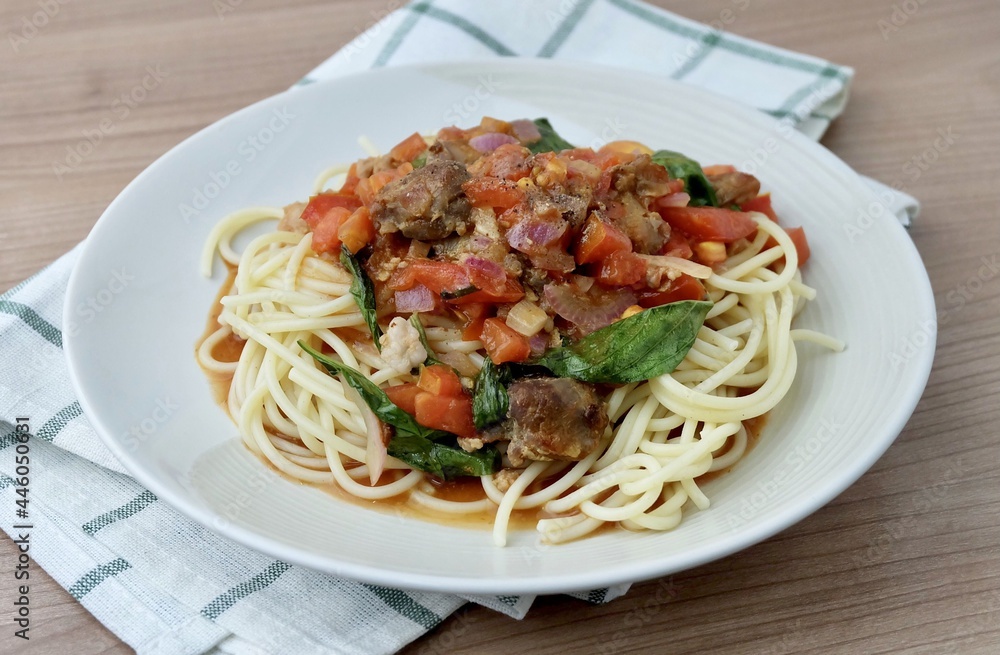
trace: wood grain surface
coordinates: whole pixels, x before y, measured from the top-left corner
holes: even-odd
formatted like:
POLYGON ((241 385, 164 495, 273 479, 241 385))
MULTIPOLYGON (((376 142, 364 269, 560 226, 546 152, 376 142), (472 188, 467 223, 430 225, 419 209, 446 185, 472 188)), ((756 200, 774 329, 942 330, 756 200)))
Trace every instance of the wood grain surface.
MULTIPOLYGON (((702 22, 730 19, 729 31, 852 66, 857 72, 849 106, 822 142, 860 172, 889 182, 902 181, 924 204, 911 234, 930 273, 938 305, 951 317, 939 326, 937 358, 927 391, 901 437, 864 477, 825 508, 770 540, 725 559, 661 580, 636 585, 626 597, 600 607, 562 597, 543 597, 521 622, 469 605, 403 651, 407 653, 618 653, 639 652, 736 654, 831 653, 994 654, 1000 652, 1000 474, 1000 279, 982 264, 1000 255, 1000 5, 994 0, 897 0, 710 0, 697 3, 662 0, 656 4, 702 22), (940 130, 951 130, 955 141, 924 168, 914 168, 940 130)), ((210 2, 101 0, 67 3, 25 43, 7 43, 40 8, 39 0, 3 0, 0 13, 5 35, 0 56, 0 291, 9 288, 81 241, 107 205, 134 176, 173 145, 219 118, 285 88, 380 17, 390 5, 386 0, 243 0, 221 19, 210 2), (76 166, 58 176, 52 166, 108 115, 112 101, 141 81, 147 66, 159 67, 168 76, 76 166)), ((26 644, 12 637, 13 543, 0 539, 0 652, 97 654, 131 652, 52 580, 37 572, 32 578, 33 638, 26 644)), ((878 285, 878 262, 869 262, 873 282, 878 285)))

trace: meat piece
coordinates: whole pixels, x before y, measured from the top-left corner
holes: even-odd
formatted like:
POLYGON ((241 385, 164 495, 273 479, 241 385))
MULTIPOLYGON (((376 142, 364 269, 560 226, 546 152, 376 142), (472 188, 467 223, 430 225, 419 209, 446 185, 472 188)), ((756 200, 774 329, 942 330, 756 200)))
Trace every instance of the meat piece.
POLYGON ((365 158, 358 161, 356 165, 356 174, 362 178, 370 177, 373 173, 382 172, 393 169, 401 162, 395 162, 389 154, 365 158))
POLYGON ((715 191, 719 206, 724 207, 729 207, 734 204, 741 205, 756 197, 760 190, 760 182, 752 175, 740 172, 731 172, 708 176, 708 179, 715 191))
POLYGON ((512 181, 516 181, 528 176, 533 169, 529 159, 531 155, 530 151, 519 144, 505 144, 484 155, 477 161, 469 167, 470 172, 478 176, 490 176, 512 181))
POLYGON ((644 254, 658 254, 670 236, 670 226, 657 212, 646 209, 636 196, 630 193, 622 193, 620 197, 621 208, 616 211, 609 211, 608 215, 612 223, 626 234, 631 241, 636 252, 644 254))
POLYGON ((439 139, 432 144, 428 149, 427 164, 440 161, 457 161, 463 164, 468 165, 480 158, 482 154, 470 146, 466 141, 458 140, 443 140, 439 139))
POLYGON ((371 214, 379 233, 401 232, 405 237, 422 240, 436 240, 445 238, 454 233, 464 234, 468 226, 472 206, 462 190, 462 185, 470 176, 463 164, 453 161, 438 161, 415 170, 402 178, 389 183, 379 191, 371 207, 371 214))
POLYGON ((592 386, 568 378, 536 378, 517 381, 510 385, 508 392, 510 401, 509 421, 506 427, 510 438, 507 454, 513 466, 520 467, 525 460, 542 461, 579 461, 598 448, 609 422, 606 407, 592 386))
POLYGON ((609 197, 620 204, 621 208, 611 212, 610 202, 608 216, 612 222, 630 238, 636 252, 647 254, 658 254, 670 234, 670 226, 654 211, 649 211, 649 205, 652 199, 670 193, 669 175, 663 167, 654 163, 648 155, 641 155, 632 161, 615 166, 607 171, 610 178, 609 197))
POLYGON ((644 198, 654 198, 670 193, 670 176, 664 167, 653 162, 649 155, 642 155, 631 161, 615 166, 609 171, 611 176, 611 187, 620 193, 631 193, 644 198))
POLYGON ((295 232, 299 234, 306 234, 310 229, 307 223, 300 217, 307 205, 301 202, 296 202, 284 207, 284 211, 282 219, 278 223, 277 229, 281 231, 295 232))
POLYGON ((575 228, 582 224, 586 218, 589 198, 584 198, 564 193, 549 194, 542 191, 538 191, 528 195, 532 209, 540 218, 549 219, 562 219, 568 221, 571 227, 575 228))
POLYGON ((490 208, 473 208, 470 215, 470 220, 475 228, 462 236, 449 238, 434 244, 434 252, 441 257, 457 261, 463 260, 465 256, 472 255, 502 264, 509 250, 500 233, 495 213, 490 208))

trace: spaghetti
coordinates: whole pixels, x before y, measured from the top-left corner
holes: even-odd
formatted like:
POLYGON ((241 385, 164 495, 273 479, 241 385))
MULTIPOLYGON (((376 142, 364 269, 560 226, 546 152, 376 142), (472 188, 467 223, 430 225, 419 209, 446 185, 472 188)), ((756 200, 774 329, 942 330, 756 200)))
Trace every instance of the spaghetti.
MULTIPOLYGON (((235 236, 252 225, 287 218, 288 209, 259 207, 240 211, 223 218, 211 233, 202 255, 202 273, 210 277, 216 252, 237 273, 222 299, 218 327, 198 345, 197 360, 206 371, 231 378, 226 406, 248 448, 286 476, 311 484, 334 484, 348 494, 370 501, 408 495, 408 503, 445 516, 493 514, 493 538, 499 547, 506 543, 510 517, 515 510, 537 510, 537 530, 544 542, 559 543, 581 537, 610 522, 631 530, 671 530, 691 508, 707 509, 710 502, 697 481, 702 475, 731 468, 749 448, 746 423, 769 412, 786 394, 794 381, 797 364, 796 342, 807 341, 838 351, 842 343, 812 331, 792 328, 793 318, 816 293, 801 281, 799 250, 791 234, 761 212, 747 212, 754 234, 726 246, 724 259, 709 267, 700 283, 712 304, 686 355, 673 371, 645 380, 600 388, 608 421, 598 446, 575 461, 527 461, 521 466, 478 477, 483 491, 479 499, 458 501, 442 497, 426 472, 384 452, 386 438, 380 421, 345 377, 329 375, 299 344, 324 352, 382 388, 413 383, 415 377, 409 368, 390 365, 376 347, 352 290, 353 275, 330 254, 316 251, 317 230, 272 230, 254 238, 238 253, 232 243, 235 236), (218 345, 235 337, 245 342, 237 362, 217 358, 218 345)), ((421 313, 428 351, 471 378, 491 355, 481 339, 464 339, 465 316, 453 310, 421 313)), ((316 190, 346 177, 343 166, 321 174, 316 190)))

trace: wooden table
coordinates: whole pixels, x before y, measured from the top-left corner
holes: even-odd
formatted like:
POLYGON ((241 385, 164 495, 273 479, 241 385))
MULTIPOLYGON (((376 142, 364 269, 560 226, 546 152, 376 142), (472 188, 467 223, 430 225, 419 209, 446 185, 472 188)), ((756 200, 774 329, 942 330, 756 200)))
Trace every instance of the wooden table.
MULTIPOLYGON (((911 233, 931 275, 937 302, 957 318, 940 327, 936 364, 922 402, 897 442, 869 473, 828 506, 772 539, 726 559, 658 581, 637 584, 626 597, 601 607, 561 597, 543 597, 520 623, 479 607, 466 607, 404 652, 497 653, 535 652, 622 653, 999 653, 1000 637, 1000 443, 1000 279, 982 261, 996 261, 1000 243, 1000 5, 993 0, 893 1, 663 0, 656 3, 700 21, 731 20, 729 31, 852 66, 857 70, 850 105, 822 142, 860 172, 888 181, 901 180, 923 201, 923 212, 911 233), (930 166, 919 161, 943 129, 955 138, 930 166)), ((0 290, 9 288, 81 241, 106 206, 137 173, 177 142, 225 115, 282 90, 397 4, 374 0, 229 0, 234 10, 220 16, 209 2, 100 0, 65 4, 27 41, 0 47, 0 290), (79 165, 57 177, 52 166, 107 116, 111 102, 132 88, 154 64, 169 74, 169 81, 147 95, 79 165)), ((35 574, 31 642, 23 650, 35 653, 124 653, 130 651, 49 578, 35 574)), ((15 547, 5 536, 0 544, 0 652, 13 650, 10 595, 15 547)), ((5 0, 0 8, 0 24, 17 33, 42 6, 35 0, 5 0)), ((873 285, 878 281, 878 262, 870 262, 873 285)))

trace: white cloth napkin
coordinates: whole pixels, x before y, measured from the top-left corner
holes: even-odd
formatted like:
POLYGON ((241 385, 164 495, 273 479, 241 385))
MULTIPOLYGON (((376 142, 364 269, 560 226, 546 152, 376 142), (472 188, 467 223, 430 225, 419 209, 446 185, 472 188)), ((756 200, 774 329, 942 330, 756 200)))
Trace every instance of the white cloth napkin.
MULTIPOLYGON (((105 625, 140 654, 204 653, 374 654, 395 652, 471 600, 520 619, 527 613, 534 596, 468 597, 397 590, 339 579, 269 558, 225 540, 177 513, 131 479, 96 436, 72 393, 62 352, 61 315, 68 277, 78 252, 76 248, 33 277, 0 296, 0 508, 0 527, 19 543, 27 542, 31 557, 105 625), (21 422, 32 435, 24 445, 17 439, 21 422), (27 450, 29 464, 15 460, 27 450)), ((538 0, 497 3, 439 0, 412 3, 373 22, 361 35, 303 79, 302 84, 380 66, 490 56, 536 56, 599 62, 685 81, 740 100, 794 125, 816 139, 844 108, 852 70, 819 59, 782 50, 717 31, 633 0, 538 0)), ((871 180, 885 208, 906 224, 917 214, 917 201, 871 180)), ((628 591, 626 585, 581 595, 591 602, 606 602, 628 591)))

